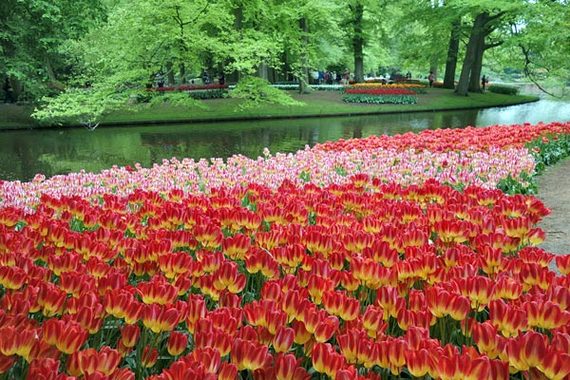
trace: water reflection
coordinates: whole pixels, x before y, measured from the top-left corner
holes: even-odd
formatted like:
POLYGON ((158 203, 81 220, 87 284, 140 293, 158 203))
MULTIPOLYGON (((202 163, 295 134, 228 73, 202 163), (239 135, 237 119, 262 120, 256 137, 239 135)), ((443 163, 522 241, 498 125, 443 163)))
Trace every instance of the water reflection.
POLYGON ((227 157, 237 153, 256 158, 266 146, 273 152, 293 152, 307 145, 312 146, 317 143, 331 140, 366 137, 371 135, 394 134, 427 129, 462 127, 469 125, 509 124, 526 122, 535 123, 541 121, 570 120, 570 104, 545 100, 536 103, 510 107, 481 110, 347 117, 222 123, 212 124, 141 126, 114 128, 100 128, 93 132, 82 129, 64 130, 7 131, 0 133, 0 180, 30 180, 37 172, 49 176, 82 170, 97 171, 115 165, 126 165, 138 162, 145 166, 173 157, 184 158, 227 157))

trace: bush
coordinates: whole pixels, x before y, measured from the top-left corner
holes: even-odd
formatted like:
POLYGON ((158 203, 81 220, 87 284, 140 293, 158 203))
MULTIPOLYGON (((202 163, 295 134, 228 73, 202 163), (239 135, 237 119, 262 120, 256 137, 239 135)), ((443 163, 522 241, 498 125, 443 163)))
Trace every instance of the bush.
POLYGON ((107 88, 98 87, 87 89, 69 89, 53 97, 43 97, 38 107, 34 110, 32 117, 45 125, 67 125, 80 124, 92 129, 96 128, 102 116, 114 110, 125 106, 129 98, 128 95, 115 93, 107 88))
POLYGON ((196 90, 190 91, 188 92, 190 97, 194 99, 206 100, 209 99, 216 99, 223 98, 227 96, 227 91, 223 89, 216 89, 214 90, 196 90))
POLYGON ((493 84, 488 87, 488 89, 490 92, 509 95, 518 95, 519 91, 517 88, 508 86, 500 85, 493 84))
POLYGON ((349 103, 377 104, 416 104, 417 100, 416 96, 410 95, 394 95, 378 96, 358 94, 348 94, 343 97, 343 101, 349 103))
POLYGON ((264 103, 276 104, 290 106, 295 105, 303 105, 303 103, 297 101, 283 91, 273 87, 269 82, 261 78, 253 77, 248 77, 238 82, 237 86, 230 93, 230 97, 246 100, 240 106, 241 109, 254 108, 264 103))

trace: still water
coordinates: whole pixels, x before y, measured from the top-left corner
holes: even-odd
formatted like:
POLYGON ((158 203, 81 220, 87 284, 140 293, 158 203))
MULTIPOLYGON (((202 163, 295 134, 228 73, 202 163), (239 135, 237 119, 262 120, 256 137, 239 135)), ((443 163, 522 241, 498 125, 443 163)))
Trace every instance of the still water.
POLYGON ((489 125, 498 124, 532 123, 570 120, 570 103, 545 100, 534 103, 508 107, 479 110, 345 117, 215 123, 205 124, 110 127, 101 127, 93 131, 84 129, 0 131, 0 180, 30 180, 37 172, 50 176, 82 170, 96 172, 114 165, 131 165, 137 162, 147 167, 164 159, 190 157, 195 159, 214 157, 225 158, 235 154, 257 157, 266 146, 273 152, 293 152, 307 145, 344 138, 356 138, 382 134, 390 135, 412 131, 416 132, 426 129, 489 125))

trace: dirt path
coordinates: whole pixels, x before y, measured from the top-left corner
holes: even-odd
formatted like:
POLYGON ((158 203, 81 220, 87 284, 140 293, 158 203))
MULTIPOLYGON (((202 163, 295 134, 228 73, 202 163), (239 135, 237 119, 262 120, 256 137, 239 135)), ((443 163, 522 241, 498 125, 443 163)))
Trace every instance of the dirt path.
POLYGON ((570 157, 548 168, 538 178, 538 196, 552 212, 539 226, 546 231, 546 240, 540 247, 549 252, 557 254, 570 254, 570 157))

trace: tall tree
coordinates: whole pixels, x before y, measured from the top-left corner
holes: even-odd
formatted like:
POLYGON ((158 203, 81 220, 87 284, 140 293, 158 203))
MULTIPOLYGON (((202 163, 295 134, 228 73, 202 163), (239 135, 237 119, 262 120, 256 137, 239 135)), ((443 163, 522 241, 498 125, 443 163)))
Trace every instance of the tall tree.
POLYGON ((364 45, 364 28, 363 24, 364 14, 364 4, 358 0, 349 5, 352 15, 352 24, 353 28, 352 45, 354 56, 354 78, 356 82, 363 82, 364 78, 364 55, 363 51, 364 45))
POLYGON ((480 1, 468 0, 458 1, 452 5, 473 15, 473 22, 462 66, 459 82, 455 90, 456 94, 466 96, 469 90, 474 91, 480 91, 480 77, 484 53, 489 48, 500 45, 500 43, 487 44, 485 39, 503 23, 521 11, 526 4, 525 0, 484 0, 480 1))
POLYGON ((365 59, 366 48, 374 38, 373 37, 378 31, 379 26, 385 18, 383 14, 388 2, 384 0, 349 0, 345 2, 345 29, 353 59, 354 69, 354 80, 361 83, 364 79, 365 59))
POLYGON ((443 87, 451 89, 455 88, 455 77, 460 44, 461 24, 461 19, 460 17, 452 22, 447 54, 446 61, 445 72, 444 76, 443 87))
POLYGON ((37 97, 45 94, 52 89, 60 89, 71 74, 70 65, 72 58, 67 49, 68 42, 78 39, 91 28, 101 22, 105 17, 106 11, 101 1, 97 0, 55 0, 51 1, 35 0, 3 0, 0 4, 0 24, 2 28, 0 35, 0 72, 11 77, 18 84, 17 89, 24 90, 28 97, 37 97))

